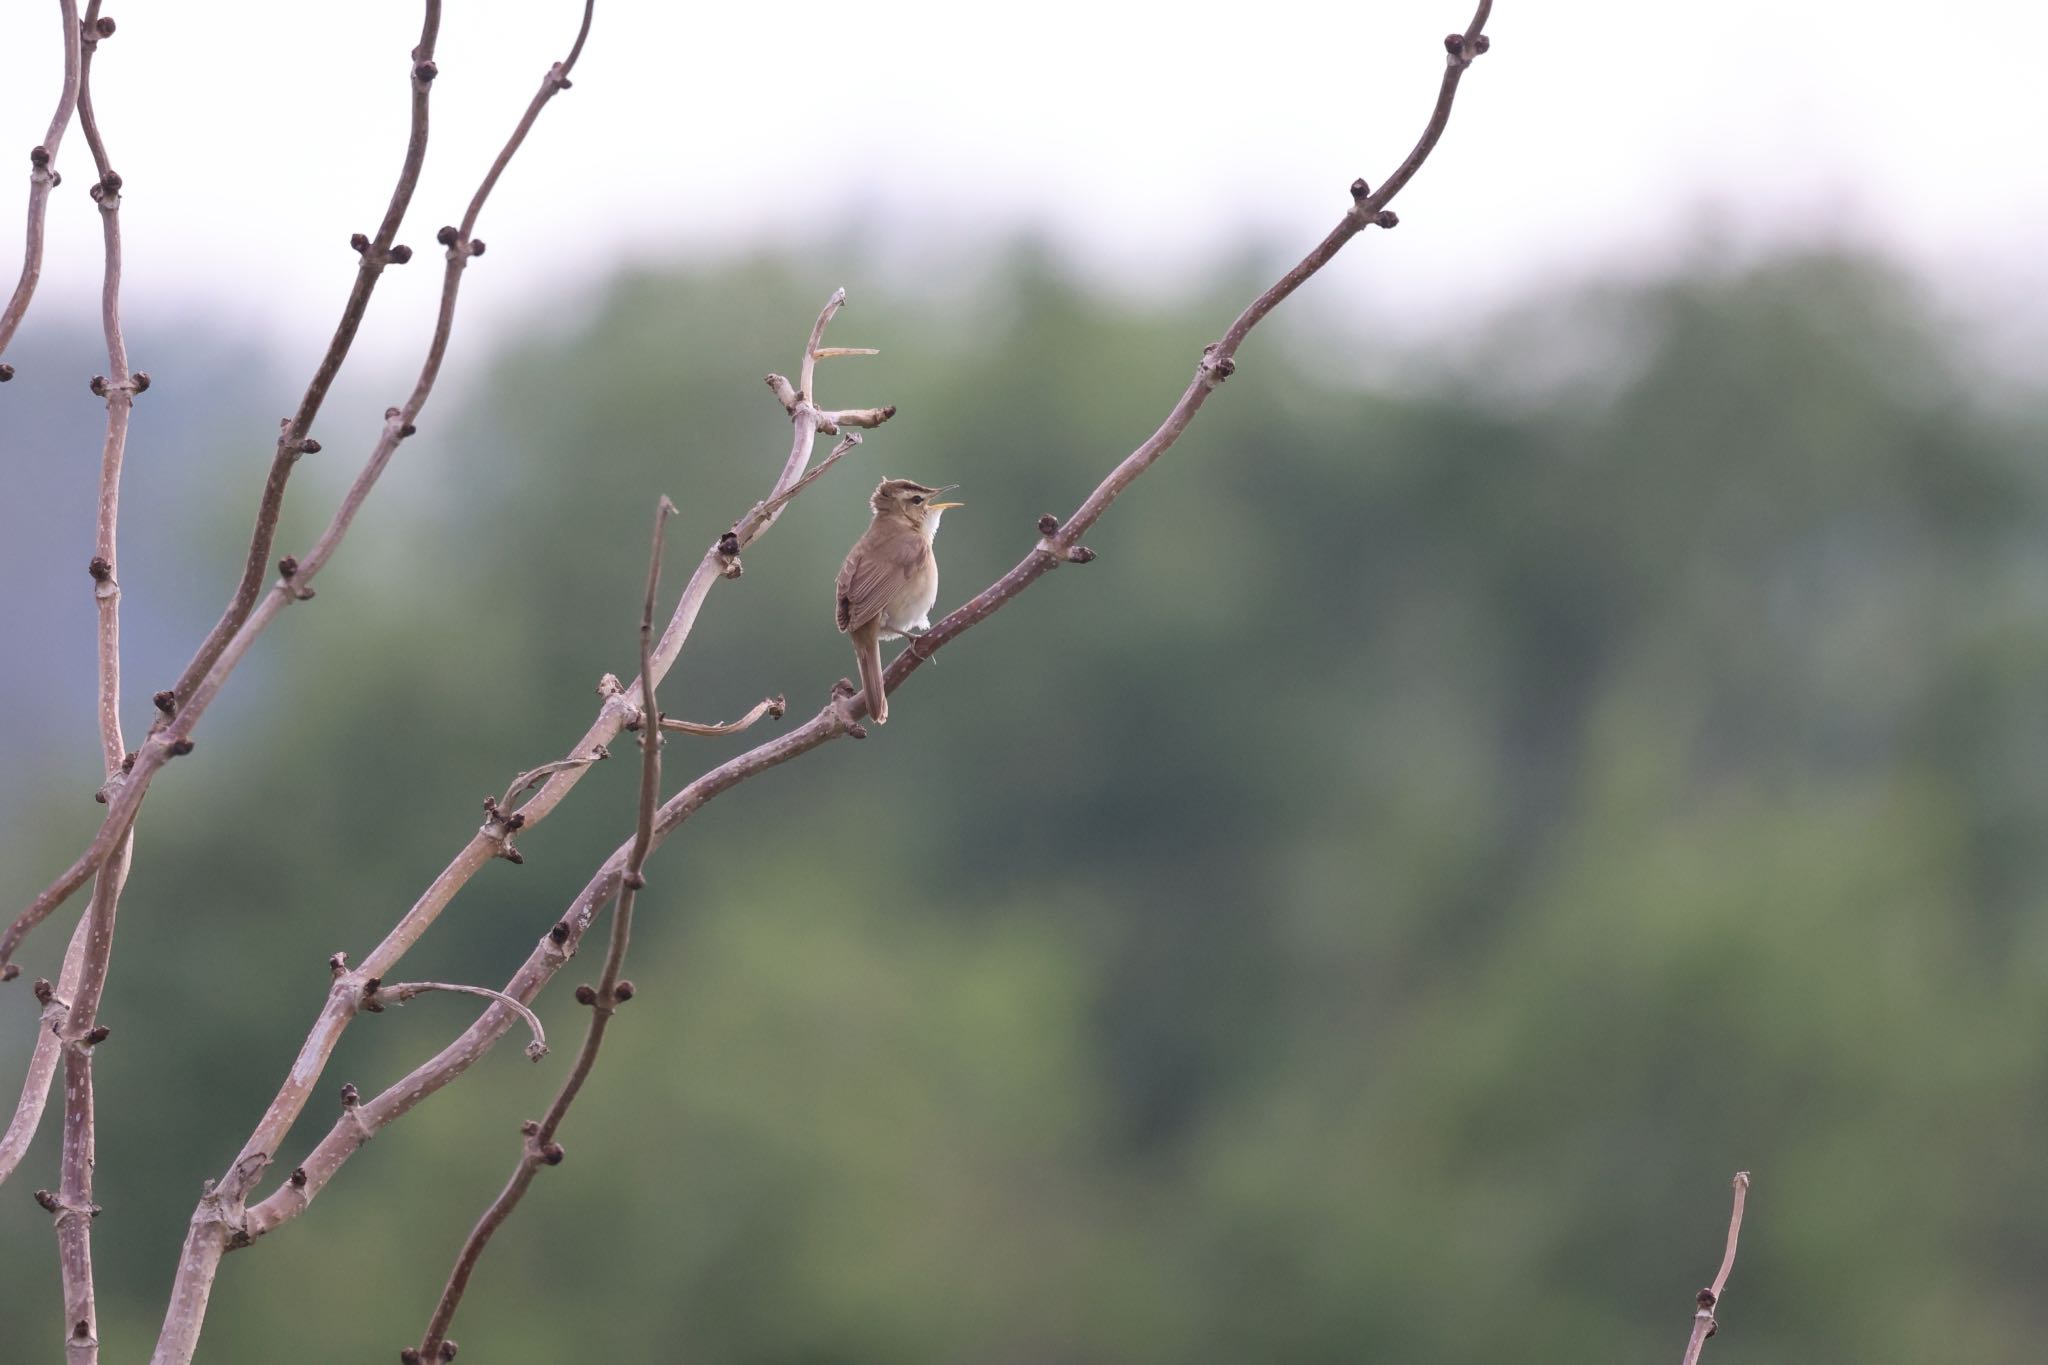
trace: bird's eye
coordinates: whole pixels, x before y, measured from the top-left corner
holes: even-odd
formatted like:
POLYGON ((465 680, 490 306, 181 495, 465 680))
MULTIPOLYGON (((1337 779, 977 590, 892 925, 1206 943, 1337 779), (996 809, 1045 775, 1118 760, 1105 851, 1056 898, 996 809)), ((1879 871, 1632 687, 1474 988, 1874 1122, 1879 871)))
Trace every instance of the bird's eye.
POLYGON ((912 496, 911 503, 920 505, 924 502, 924 498, 922 495, 912 496))

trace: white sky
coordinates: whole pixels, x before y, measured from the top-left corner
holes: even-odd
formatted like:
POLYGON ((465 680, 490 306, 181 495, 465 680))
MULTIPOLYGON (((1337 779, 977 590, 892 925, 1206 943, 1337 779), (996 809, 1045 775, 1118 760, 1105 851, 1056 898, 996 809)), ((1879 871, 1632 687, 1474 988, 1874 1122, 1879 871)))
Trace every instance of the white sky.
MULTIPOLYGON (((1458 0, 1210 5, 1039 0, 1027 5, 853 3, 704 6, 603 1, 575 87, 551 106, 478 228, 492 250, 464 288, 469 327, 530 322, 551 291, 573 297, 620 259, 739 249, 859 226, 970 262, 992 235, 1029 226, 1074 249, 1097 276, 1171 289, 1254 230, 1264 243, 1306 246, 1335 219, 1351 177, 1383 178, 1417 134, 1441 69, 1440 37, 1469 17, 1458 0)), ((1707 237, 1741 250, 1775 240, 1847 234, 1941 275, 1981 318, 2036 344, 2048 337, 2040 224, 2048 210, 2048 101, 2030 64, 2048 43, 2048 7, 2014 3, 1935 7, 1727 0, 1715 5, 1501 0, 1492 25, 1496 47, 1468 76, 1445 146, 1398 202, 1402 227, 1349 252, 1324 297, 1425 332, 1567 275, 1647 269, 1707 237)), ((98 62, 98 107, 127 195, 129 314, 170 323, 198 308, 269 330, 286 354, 307 353, 328 333, 352 268, 347 235, 374 227, 401 154, 416 3, 109 5, 121 28, 98 62)), ((573 0, 450 0, 444 20, 428 169, 403 239, 429 252, 576 22, 573 0)), ((0 15, 0 194, 0 274, 13 279, 26 148, 39 139, 57 92, 57 19, 51 0, 8 0, 0 15)), ((89 161, 75 125, 64 144, 41 311, 74 308, 88 325, 99 260, 89 161)), ((416 356, 437 273, 416 263, 387 282, 364 344, 387 363, 416 356)))

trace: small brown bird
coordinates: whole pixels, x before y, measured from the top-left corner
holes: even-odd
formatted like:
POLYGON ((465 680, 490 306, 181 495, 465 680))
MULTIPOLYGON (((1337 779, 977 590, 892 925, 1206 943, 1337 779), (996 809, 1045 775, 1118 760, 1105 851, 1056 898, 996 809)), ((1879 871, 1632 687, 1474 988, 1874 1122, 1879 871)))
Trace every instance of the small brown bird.
POLYGON ((965 504, 932 500, 958 486, 929 487, 906 479, 885 479, 872 494, 873 521, 847 556, 836 584, 836 618, 838 629, 852 638, 869 714, 877 724, 887 723, 888 715, 879 645, 883 639, 910 638, 913 631, 929 630, 928 614, 937 597, 938 571, 932 544, 944 511, 965 504))

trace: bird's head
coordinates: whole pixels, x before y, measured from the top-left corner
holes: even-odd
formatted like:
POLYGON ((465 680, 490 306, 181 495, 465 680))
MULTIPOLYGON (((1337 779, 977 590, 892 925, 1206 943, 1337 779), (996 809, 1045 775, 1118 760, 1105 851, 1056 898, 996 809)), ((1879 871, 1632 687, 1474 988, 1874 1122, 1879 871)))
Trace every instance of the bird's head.
POLYGON ((935 531, 943 511, 964 505, 963 503, 937 501, 939 496, 956 488, 957 484, 931 487, 906 479, 886 479, 877 486, 871 498, 871 504, 877 517, 899 518, 929 532, 935 531))

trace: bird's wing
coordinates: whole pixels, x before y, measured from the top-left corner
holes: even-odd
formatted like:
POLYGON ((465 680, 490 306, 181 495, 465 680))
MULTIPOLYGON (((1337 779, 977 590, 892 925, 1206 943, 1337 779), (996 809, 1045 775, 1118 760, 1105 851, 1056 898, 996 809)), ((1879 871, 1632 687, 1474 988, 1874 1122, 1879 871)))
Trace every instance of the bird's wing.
POLYGON ((837 624, 841 632, 854 630, 874 620, 931 552, 929 546, 919 534, 880 537, 864 536, 848 556, 837 582, 837 624))

